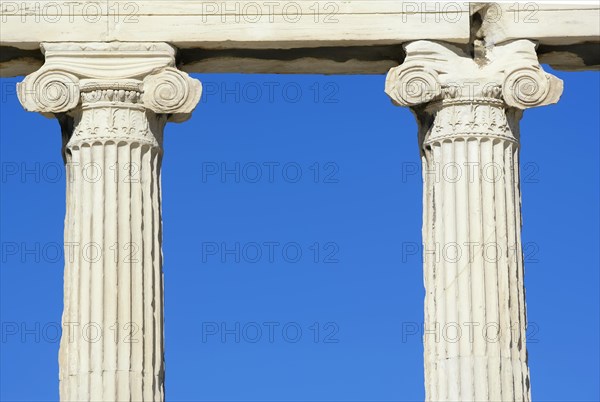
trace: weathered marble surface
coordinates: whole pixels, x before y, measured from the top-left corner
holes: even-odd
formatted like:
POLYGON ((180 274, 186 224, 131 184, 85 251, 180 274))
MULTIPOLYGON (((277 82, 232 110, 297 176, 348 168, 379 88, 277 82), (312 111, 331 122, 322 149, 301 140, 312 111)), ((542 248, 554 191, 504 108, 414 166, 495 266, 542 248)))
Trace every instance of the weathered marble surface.
POLYGON ((526 345, 526 315, 521 238, 521 199, 519 183, 519 121, 524 110, 557 102, 564 88, 561 80, 544 72, 538 62, 534 43, 528 40, 519 40, 488 49, 481 49, 475 59, 455 46, 426 41, 413 42, 405 46, 406 61, 389 72, 385 90, 397 105, 411 107, 418 121, 424 185, 423 216, 424 279, 426 291, 424 328, 426 397, 428 401, 529 401, 531 397, 526 345))
POLYGON ((31 0, 15 1, 1 0, 2 33, 0 40, 0 76, 26 75, 36 70, 44 62, 39 47, 40 42, 86 41, 167 42, 180 49, 181 70, 190 72, 361 74, 383 74, 402 61, 401 44, 416 40, 433 40, 455 43, 467 51, 475 39, 485 38, 487 46, 492 46, 516 39, 526 38, 538 42, 541 61, 560 69, 573 70, 597 68, 600 64, 599 36, 600 32, 600 6, 589 2, 539 3, 476 3, 447 1, 435 2, 379 0, 273 2, 235 1, 228 5, 224 2, 188 0, 162 1, 132 1, 48 2, 31 0))
POLYGON ((46 61, 41 69, 28 76, 18 86, 19 99, 26 110, 58 118, 62 126, 67 176, 67 208, 65 222, 65 246, 70 258, 65 258, 63 330, 59 355, 60 398, 64 401, 164 401, 162 237, 160 168, 162 156, 163 128, 168 121, 183 121, 189 118, 201 95, 201 84, 174 67, 175 48, 163 43, 43 43, 46 61))
POLYGON ((563 82, 541 70, 542 61, 565 70, 596 69, 599 65, 600 6, 587 4, 487 3, 367 1, 327 1, 301 2, 301 10, 256 10, 253 2, 241 1, 227 9, 220 1, 112 2, 65 2, 57 8, 43 8, 47 1, 0 1, 0 77, 29 74, 17 89, 23 108, 60 120, 68 178, 65 241, 80 248, 94 246, 99 253, 67 259, 65 269, 65 306, 60 354, 61 401, 164 400, 164 389, 160 170, 165 123, 186 121, 199 100, 202 86, 184 72, 207 72, 379 74, 389 71, 385 90, 397 105, 411 107, 418 121, 424 177, 425 329, 442 336, 424 336, 427 400, 531 400, 525 340, 526 321, 520 229, 519 148, 519 121, 524 109, 558 102, 563 82), (104 331, 103 342, 93 342, 71 334, 75 326, 104 331), (444 329, 459 327, 463 336, 452 340, 444 329), (447 167, 461 172, 449 179, 447 167), (60 9, 70 3, 73 9, 60 9))

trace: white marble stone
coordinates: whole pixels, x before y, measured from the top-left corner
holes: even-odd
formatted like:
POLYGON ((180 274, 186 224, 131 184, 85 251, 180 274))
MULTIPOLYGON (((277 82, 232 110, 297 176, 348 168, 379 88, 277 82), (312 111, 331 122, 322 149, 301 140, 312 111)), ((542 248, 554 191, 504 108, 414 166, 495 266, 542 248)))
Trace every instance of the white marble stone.
POLYGON ((164 43, 131 44, 113 43, 61 43, 41 45, 46 54, 46 62, 40 70, 28 76, 18 86, 18 95, 25 109, 59 119, 63 131, 67 176, 67 209, 65 223, 65 249, 73 251, 65 258, 63 332, 60 348, 60 396, 62 401, 164 401, 162 236, 160 171, 162 155, 163 128, 168 121, 182 121, 188 118, 202 95, 200 83, 174 68, 175 49, 164 43))
POLYGON ((385 90, 397 105, 410 107, 418 120, 424 183, 425 370, 428 401, 529 401, 530 389, 525 340, 526 319, 520 230, 519 121, 524 110, 557 102, 562 92, 562 81, 542 71, 540 61, 567 70, 598 69, 599 6, 595 4, 411 2, 383 1, 327 1, 277 3, 244 1, 231 3, 189 0, 133 2, 66 2, 47 7, 50 2, 1 0, 0 17, 2 21, 0 77, 29 74, 17 89, 23 108, 60 120, 68 178, 65 241, 74 258, 66 258, 64 328, 60 351, 60 392, 62 401, 136 400, 164 400, 163 321, 160 172, 164 124, 187 120, 200 99, 201 85, 184 72, 316 73, 377 74, 389 71, 385 90), (101 343, 82 338, 82 327, 103 332, 101 343), (447 330, 462 330, 458 339, 447 330), (175 66, 176 47, 182 51, 175 66))
POLYGON ((530 401, 530 385, 526 346, 526 318, 523 279, 519 175, 519 122, 523 109, 555 103, 562 93, 562 81, 544 72, 538 63, 534 43, 526 39, 477 52, 481 56, 475 59, 457 47, 426 41, 413 42, 405 46, 407 56, 404 64, 389 71, 385 90, 396 104, 411 107, 418 120, 424 182, 423 217, 424 279, 426 291, 424 328, 426 397, 430 401, 530 401))
POLYGON ((542 61, 562 69, 597 69, 600 65, 597 49, 600 32, 600 5, 590 2, 527 2, 485 3, 481 2, 364 0, 340 1, 321 0, 276 2, 179 0, 76 2, 56 2, 32 0, 8 1, 0 0, 0 18, 2 22, 0 76, 26 75, 36 70, 41 60, 37 51, 41 42, 88 41, 167 42, 186 52, 179 67, 185 72, 282 73, 328 74, 383 74, 401 61, 399 47, 404 43, 416 40, 435 40, 453 43, 467 48, 474 38, 485 40, 489 47, 520 38, 532 39, 540 44, 542 61))

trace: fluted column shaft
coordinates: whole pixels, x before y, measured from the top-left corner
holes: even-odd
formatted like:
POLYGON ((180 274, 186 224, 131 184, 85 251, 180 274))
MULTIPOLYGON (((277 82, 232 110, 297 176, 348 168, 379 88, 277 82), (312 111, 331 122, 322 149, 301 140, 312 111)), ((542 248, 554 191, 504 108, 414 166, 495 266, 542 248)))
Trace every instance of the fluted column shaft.
POLYGON ((173 68, 175 50, 166 44, 48 44, 43 47, 46 53, 46 63, 41 70, 27 77, 19 87, 19 97, 26 109, 60 117, 65 145, 64 153, 67 173, 67 206, 65 224, 65 257, 63 331, 59 355, 60 397, 62 401, 164 401, 162 236, 160 174, 163 132, 167 119, 181 121, 188 117, 200 96, 200 83, 173 68))
POLYGON ((66 147, 68 177, 67 190, 67 210, 65 224, 65 242, 79 250, 74 259, 65 261, 65 307, 63 323, 75 333, 62 338, 60 351, 61 371, 61 399, 74 401, 129 400, 163 400, 163 312, 160 197, 160 172, 162 132, 167 117, 154 115, 139 104, 139 87, 134 83, 117 87, 111 82, 106 88, 96 84, 89 88, 82 88, 83 104, 75 119, 74 133, 66 147))
POLYGON ((530 385, 526 346, 526 319, 521 238, 521 223, 519 175, 519 123, 523 109, 556 102, 562 91, 562 82, 542 71, 537 61, 534 44, 523 39, 489 50, 478 61, 452 45, 421 41, 405 45, 407 56, 403 65, 390 71, 385 89, 397 105, 410 106, 418 119, 423 173, 423 232, 425 296, 424 351, 426 399, 432 401, 530 401, 530 385))
POLYGON ((525 344, 525 308, 520 230, 520 197, 518 177, 518 137, 508 126, 501 100, 481 98, 477 103, 449 99, 432 105, 427 111, 435 114, 434 123, 425 135, 423 143, 424 215, 423 229, 426 296, 424 334, 428 400, 472 400, 476 401, 529 400, 529 377, 525 344), (500 120, 480 120, 474 131, 463 125, 447 126, 448 120, 459 114, 468 125, 478 120, 480 115, 495 116, 500 120))

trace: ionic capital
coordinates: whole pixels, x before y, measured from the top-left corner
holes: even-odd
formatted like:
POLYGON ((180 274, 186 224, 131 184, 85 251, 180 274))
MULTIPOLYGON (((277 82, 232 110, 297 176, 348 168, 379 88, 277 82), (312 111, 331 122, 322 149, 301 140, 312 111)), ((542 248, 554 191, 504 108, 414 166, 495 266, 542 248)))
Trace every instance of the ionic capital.
POLYGON ((506 106, 523 110, 528 108, 556 103, 562 94, 563 84, 561 80, 545 72, 539 64, 534 43, 528 40, 517 40, 488 49, 485 59, 474 59, 462 49, 453 45, 427 41, 418 41, 405 44, 406 58, 403 64, 390 70, 387 77, 385 91, 397 105, 415 107, 432 102, 450 100, 471 101, 475 103, 488 102, 494 104, 500 101, 506 106))
POLYGON ((202 88, 200 82, 175 68, 175 49, 166 43, 43 43, 41 48, 45 55, 45 63, 40 70, 27 76, 23 82, 18 85, 18 96, 24 108, 29 111, 38 112, 50 117, 60 113, 75 114, 88 104, 101 102, 105 105, 133 104, 160 115, 167 115, 170 121, 180 122, 188 119, 200 99, 202 88))

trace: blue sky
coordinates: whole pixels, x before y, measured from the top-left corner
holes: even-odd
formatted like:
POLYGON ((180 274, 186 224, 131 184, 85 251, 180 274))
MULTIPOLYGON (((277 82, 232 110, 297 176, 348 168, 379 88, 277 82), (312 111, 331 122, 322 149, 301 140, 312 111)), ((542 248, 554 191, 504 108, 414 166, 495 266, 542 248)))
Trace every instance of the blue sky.
MULTIPOLYGON (((204 83, 204 97, 190 122, 166 127, 163 168, 164 271, 165 275, 166 396, 169 401, 401 401, 424 400, 421 334, 408 334, 406 328, 422 322, 424 294, 420 254, 405 251, 421 243, 422 186, 415 120, 409 110, 394 107, 384 93, 384 76, 194 75, 204 83), (223 247, 241 249, 239 261, 232 255, 220 256, 223 247), (232 334, 222 337, 222 329, 234 331, 240 327, 239 343, 232 334)), ((533 398, 539 401, 600 400, 599 300, 600 74, 553 72, 565 81, 565 91, 559 105, 528 110, 522 122, 522 183, 529 356, 533 398)), ((63 261, 61 254, 65 205, 64 169, 62 165, 59 123, 22 110, 13 87, 21 79, 1 79, 1 209, 1 320, 2 324, 0 396, 3 401, 58 400, 58 327, 61 318, 63 261)))

